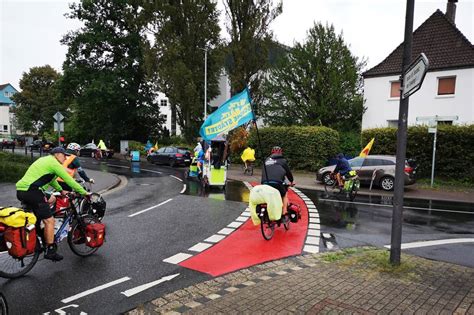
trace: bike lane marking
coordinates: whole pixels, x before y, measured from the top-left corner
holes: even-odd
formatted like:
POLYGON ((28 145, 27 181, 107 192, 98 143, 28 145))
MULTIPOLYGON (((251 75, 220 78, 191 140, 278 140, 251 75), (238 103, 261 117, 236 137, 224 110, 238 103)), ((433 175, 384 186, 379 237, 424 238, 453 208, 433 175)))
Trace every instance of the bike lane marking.
MULTIPOLYGON (((474 243, 474 238, 457 238, 453 239, 445 239, 437 240, 421 241, 406 243, 401 244, 401 249, 409 249, 423 247, 442 245, 450 244, 467 243, 474 243)), ((386 245, 383 247, 390 249, 392 245, 386 245)))
POLYGON ((182 179, 178 177, 173 175, 168 175, 171 177, 181 182, 183 182, 183 180, 182 179))
POLYGON ((161 203, 151 207, 145 209, 132 214, 127 217, 133 217, 135 216, 151 210, 156 208, 169 202, 173 200, 172 198, 171 198, 167 200, 162 202, 161 203))
MULTIPOLYGON (((254 226, 249 219, 250 213, 248 208, 238 217, 224 229, 220 230, 217 234, 225 234, 225 238, 217 237, 214 235, 204 241, 214 244, 204 245, 207 247, 202 252, 179 263, 180 266, 217 276, 264 262, 300 254, 303 252, 319 252, 319 227, 313 225, 309 230, 309 212, 305 211, 309 205, 317 212, 312 201, 303 200, 302 197, 308 198, 299 191, 289 191, 290 200, 300 206, 302 210, 302 219, 299 224, 294 225, 290 225, 290 230, 284 232, 282 228, 277 229, 273 238, 269 241, 264 240, 261 236, 259 226, 254 226), (308 237, 307 231, 311 231, 318 232, 315 236, 308 237), (235 230, 230 228, 239 226, 235 230)), ((313 219, 319 219, 319 213, 317 218, 312 218, 311 224, 317 224, 313 219)), ((252 187, 247 182, 246 187, 252 187)))
POLYGON ((77 294, 67 298, 66 298, 60 301, 65 304, 83 297, 94 293, 105 289, 113 286, 130 280, 130 278, 128 277, 124 277, 102 285, 96 287, 77 294))
POLYGON ((120 293, 128 297, 130 297, 139 293, 155 286, 164 282, 169 281, 176 277, 180 275, 178 272, 177 274, 175 274, 163 277, 161 279, 150 282, 125 291, 120 293))

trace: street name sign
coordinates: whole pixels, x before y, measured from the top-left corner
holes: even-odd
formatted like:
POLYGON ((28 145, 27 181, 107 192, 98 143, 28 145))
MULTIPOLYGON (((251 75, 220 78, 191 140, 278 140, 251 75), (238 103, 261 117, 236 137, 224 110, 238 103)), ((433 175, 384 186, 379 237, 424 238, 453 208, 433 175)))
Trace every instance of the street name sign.
POLYGON ((409 66, 403 77, 402 98, 404 99, 408 97, 415 92, 420 89, 429 66, 429 62, 427 58, 424 53, 421 53, 419 57, 409 66))

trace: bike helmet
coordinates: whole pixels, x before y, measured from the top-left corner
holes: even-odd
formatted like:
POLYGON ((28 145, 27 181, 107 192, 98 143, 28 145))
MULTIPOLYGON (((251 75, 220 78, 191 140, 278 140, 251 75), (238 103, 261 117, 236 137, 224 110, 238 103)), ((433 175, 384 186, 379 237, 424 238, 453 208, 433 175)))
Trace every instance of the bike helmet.
POLYGON ((274 146, 272 149, 271 154, 282 154, 282 148, 278 146, 274 146))
POLYGON ((82 148, 81 147, 79 144, 75 143, 69 143, 67 147, 68 150, 77 151, 78 151, 82 148))

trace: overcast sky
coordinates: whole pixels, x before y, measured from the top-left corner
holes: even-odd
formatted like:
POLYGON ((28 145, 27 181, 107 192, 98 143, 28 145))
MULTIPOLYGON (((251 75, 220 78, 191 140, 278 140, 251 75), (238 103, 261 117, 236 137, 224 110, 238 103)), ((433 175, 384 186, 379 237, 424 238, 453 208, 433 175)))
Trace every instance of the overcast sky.
MULTIPOLYGON (((290 46, 296 41, 303 41, 307 31, 316 21, 333 24, 338 32, 342 31, 346 42, 350 45, 352 52, 359 57, 366 57, 368 61, 368 68, 375 66, 403 41, 406 1, 402 0, 283 0, 283 13, 272 23, 272 29, 277 40, 290 46)), ((64 18, 64 13, 69 12, 67 0, 0 0, 0 84, 9 82, 19 90, 19 81, 23 72, 34 66, 42 66, 48 64, 60 71, 67 49, 58 42, 64 34, 81 26, 80 22, 64 18)), ((474 35, 474 0, 461 0, 457 3, 456 22, 457 26, 472 43, 474 35)), ((415 0, 414 30, 422 23, 438 8, 445 13, 447 0, 415 0)), ((222 3, 218 8, 223 9, 222 3)))

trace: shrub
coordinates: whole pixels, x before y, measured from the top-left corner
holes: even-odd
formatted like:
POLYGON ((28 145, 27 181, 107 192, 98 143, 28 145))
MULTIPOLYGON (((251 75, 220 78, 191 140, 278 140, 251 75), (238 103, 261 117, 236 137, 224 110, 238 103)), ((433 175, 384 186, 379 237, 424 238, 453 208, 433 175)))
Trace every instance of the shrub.
MULTIPOLYGON (((326 161, 337 153, 339 144, 339 135, 336 131, 326 127, 302 127, 292 126, 290 127, 270 127, 259 129, 263 154, 265 157, 269 155, 273 146, 278 146, 282 147, 284 151, 284 155, 287 159, 291 168, 296 169, 302 169, 310 171, 315 171, 325 165, 326 161)), ((261 159, 256 132, 251 131, 248 141, 249 146, 256 149, 256 158, 261 159)))
POLYGON ((4 152, 0 152, 0 182, 15 182, 19 180, 25 173, 28 168, 32 162, 31 158, 14 154, 4 152))
POLYGON ((128 146, 129 152, 134 151, 140 151, 141 156, 142 155, 146 155, 145 146, 145 144, 137 141, 129 141, 128 146))
MULTIPOLYGON (((436 153, 435 176, 460 179, 465 178, 474 180, 474 167, 472 162, 474 161, 474 125, 464 126, 444 126, 440 125, 438 129, 436 149, 436 153)), ((428 127, 424 126, 408 127, 407 140, 407 158, 415 158, 418 165, 418 173, 422 176, 430 177, 431 173, 433 144, 433 134, 428 133, 428 127)), ((367 143, 372 137, 376 138, 370 154, 381 154, 396 155, 396 128, 376 128, 362 131, 362 142, 367 143)))
POLYGON ((339 132, 339 152, 343 152, 345 156, 350 157, 354 157, 359 155, 359 154, 362 149, 366 144, 362 143, 361 145, 361 137, 359 132, 339 132))

